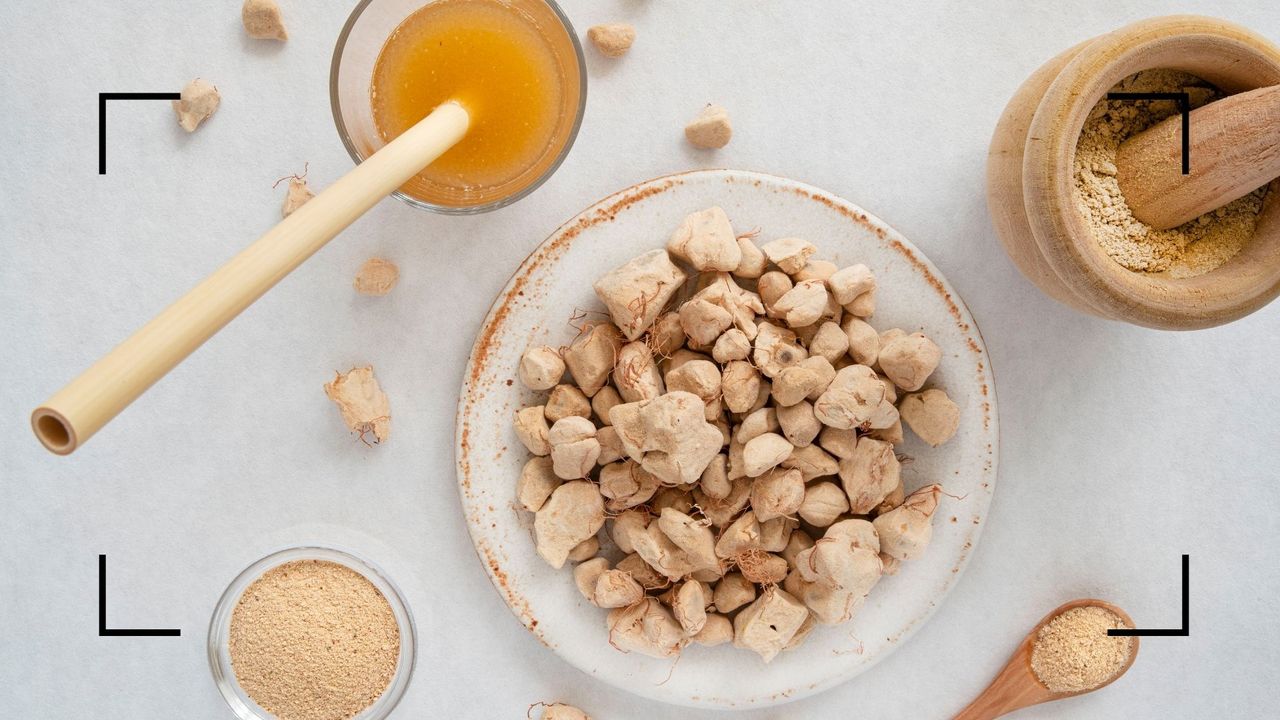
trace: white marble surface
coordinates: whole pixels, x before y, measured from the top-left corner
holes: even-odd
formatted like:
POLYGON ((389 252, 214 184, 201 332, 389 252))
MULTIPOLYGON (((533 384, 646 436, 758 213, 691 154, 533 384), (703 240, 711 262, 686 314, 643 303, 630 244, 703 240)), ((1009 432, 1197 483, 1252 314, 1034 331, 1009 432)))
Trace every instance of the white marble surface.
POLYGON ((4 2, 0 16, 0 368, 0 713, 13 718, 229 717, 206 666, 204 632, 217 595, 242 567, 283 543, 321 540, 346 545, 380 561, 403 585, 418 619, 422 656, 398 717, 519 718, 535 700, 567 699, 602 719, 688 717, 688 711, 649 703, 591 681, 541 647, 507 612, 472 553, 454 488, 452 420, 461 373, 475 329, 511 270, 553 228, 593 200, 631 182, 693 167, 732 166, 790 176, 833 191, 881 215, 925 251, 963 294, 985 334, 997 379, 1003 432, 1000 482, 986 532, 965 577, 934 619, 894 655, 863 676, 825 695, 743 718, 947 718, 981 690, 1032 621, 1062 600, 1090 594, 1112 599, 1147 627, 1178 624, 1179 554, 1192 554, 1192 635, 1147 640, 1131 674, 1101 694, 1024 712, 1020 718, 1262 716, 1274 711, 1272 679, 1280 669, 1280 570, 1271 552, 1280 529, 1279 406, 1280 309, 1272 307, 1225 328, 1188 334, 1154 332, 1085 317, 1054 304, 1018 275, 994 239, 981 192, 988 135, 1004 102, 1027 74, 1060 49, 1136 18, 1195 10, 1243 22, 1280 40, 1280 6, 1262 2, 971 2, 903 3, 568 0, 567 10, 578 27, 624 18, 639 27, 635 50, 618 63, 591 56, 589 108, 577 146, 560 172, 533 196, 506 210, 472 219, 435 217, 386 201, 237 320, 72 457, 54 458, 39 447, 26 426, 29 409, 275 221, 281 196, 270 184, 307 162, 321 187, 351 166, 332 129, 326 90, 329 53, 350 3, 282 0, 293 38, 282 48, 244 40, 235 3, 119 2, 76 5, 4 2), (347 436, 320 388, 334 369, 372 361, 393 399, 395 430, 390 443, 369 450, 347 436), (188 138, 162 103, 115 103, 109 113, 109 175, 96 175, 96 94, 101 91, 175 91, 195 74, 217 83, 225 99, 217 117, 188 138), (735 117, 736 140, 717 155, 686 149, 679 128, 707 100, 724 104, 735 117), (99 638, 96 634, 96 554, 110 556, 110 625, 181 627, 181 638, 99 638), (393 258, 404 271, 400 287, 385 299, 358 298, 348 284, 359 263, 373 253, 393 258))

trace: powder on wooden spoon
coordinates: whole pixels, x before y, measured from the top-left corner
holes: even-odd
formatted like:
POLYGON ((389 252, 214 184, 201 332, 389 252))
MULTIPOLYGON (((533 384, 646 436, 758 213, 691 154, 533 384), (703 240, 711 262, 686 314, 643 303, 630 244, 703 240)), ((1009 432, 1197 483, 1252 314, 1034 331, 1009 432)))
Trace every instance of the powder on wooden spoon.
POLYGON ((1108 636, 1107 630, 1128 627, 1124 620, 1111 611, 1099 606, 1083 606, 1068 610, 1055 617, 1038 632, 1032 651, 1031 665, 1035 675, 1054 693, 1079 692, 1096 688, 1115 677, 1125 666, 1133 652, 1133 637, 1108 636))
POLYGON ((344 720, 355 716, 375 702, 388 687, 396 671, 400 646, 399 626, 387 599, 366 577, 343 565, 325 560, 297 560, 270 569, 245 589, 232 614, 229 638, 231 664, 240 687, 259 705, 283 720, 344 720))

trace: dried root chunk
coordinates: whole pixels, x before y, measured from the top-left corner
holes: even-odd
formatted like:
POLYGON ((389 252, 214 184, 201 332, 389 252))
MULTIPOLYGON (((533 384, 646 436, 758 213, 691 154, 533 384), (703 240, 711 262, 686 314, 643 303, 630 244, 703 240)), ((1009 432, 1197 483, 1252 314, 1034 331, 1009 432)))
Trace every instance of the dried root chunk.
POLYGON ((810 280, 818 280, 824 282, 829 278, 839 269, 835 264, 825 260, 810 260, 801 270, 794 274, 794 280, 798 283, 810 280))
POLYGON ((583 562, 576 566, 573 571, 575 585, 583 596, 589 602, 596 605, 595 592, 598 580, 608 569, 608 560, 602 557, 598 557, 583 562))
POLYGON ((590 400, 575 386, 568 384, 562 384, 556 386, 551 392, 543 411, 549 422, 555 423, 564 418, 574 416, 589 419, 592 411, 590 400))
POLYGON ((751 343, 744 332, 735 328, 726 331, 716 340, 712 350, 712 357, 717 362, 723 364, 733 361, 743 361, 748 357, 751 349, 751 343))
POLYGON ((821 356, 834 363, 845 355, 849 349, 849 342, 848 337, 840 325, 834 322, 827 321, 819 325, 813 336, 810 340, 808 350, 811 356, 821 356))
POLYGON ((787 544, 781 552, 782 556, 793 570, 796 566, 796 563, 799 553, 812 547, 815 543, 812 537, 803 530, 795 529, 788 538, 787 544))
POLYGON ((791 237, 778 239, 765 244, 761 249, 772 263, 776 264, 785 274, 794 275, 804 268, 810 256, 816 252, 816 247, 811 243, 803 239, 791 237))
POLYGON ((722 374, 722 391, 724 404, 732 412, 739 413, 748 411, 756 401, 759 395, 761 384, 761 377, 759 371, 748 362, 744 360, 735 360, 728 363, 722 374))
POLYGON ((551 566, 558 569, 564 565, 570 551, 580 543, 594 536, 604 524, 604 510, 603 499, 593 482, 576 480, 560 485, 536 514, 534 526, 537 551, 551 566))
POLYGON ((551 494, 562 482, 553 472, 551 459, 547 457, 534 457, 527 462, 522 470, 521 475, 517 483, 517 501, 522 508, 531 512, 536 512, 541 508, 551 494))
POLYGON ((798 470, 806 483, 816 478, 834 475, 838 472, 838 461, 817 446, 811 445, 796 448, 788 458, 781 463, 782 468, 798 470))
POLYGON ((695 568, 688 556, 663 533, 657 523, 651 523, 643 534, 632 538, 636 553, 644 562, 669 580, 676 581, 691 573, 695 568))
POLYGON ((727 476, 727 457, 720 453, 709 463, 699 481, 699 489, 708 497, 716 499, 722 499, 728 496, 732 486, 727 476))
POLYGON ((738 614, 734 621, 734 645, 757 652, 766 663, 770 661, 790 642, 809 614, 804 605, 786 592, 775 587, 769 587, 752 603, 738 614))
POLYGON ((673 615, 688 636, 692 637, 701 631, 705 625, 707 620, 706 608, 710 600, 705 594, 703 583, 695 581, 688 581, 683 583, 676 589, 672 604, 673 615))
POLYGON ((899 409, 902 418, 920 438, 930 445, 936 447, 944 443, 954 435, 959 426, 959 408, 942 390, 931 388, 920 393, 910 394, 904 398, 899 409))
POLYGON ((718 499, 707 496, 699 489, 694 490, 694 498, 705 516, 710 520, 715 527, 725 527, 733 522, 740 512, 748 505, 751 482, 747 478, 741 477, 731 481, 731 489, 728 495, 722 499, 718 499))
POLYGON ((728 312, 733 317, 733 325, 744 333, 748 339, 754 339, 757 333, 756 316, 764 313, 764 305, 759 295, 740 287, 729 273, 716 273, 711 278, 710 282, 691 299, 709 302, 718 306, 728 312))
POLYGON ((806 401, 802 401, 788 407, 777 407, 776 412, 777 420, 785 438, 797 448, 809 447, 822 429, 822 425, 815 416, 812 404, 806 401))
POLYGON ((663 380, 649 347, 644 342, 636 341, 624 345, 618 352, 616 365, 613 371, 613 381, 623 399, 628 403, 657 398, 665 392, 663 380))
POLYGON ((521 357, 517 370, 518 377, 525 386, 533 390, 547 390, 556 386, 563 376, 566 368, 565 362, 558 351, 548 346, 543 345, 528 348, 521 357))
POLYGON ((738 267, 732 272, 736 277, 747 279, 757 279, 766 271, 768 261, 764 254, 748 236, 738 236, 737 243, 742 254, 742 259, 738 267))
POLYGON ((775 312, 779 313, 788 325, 794 328, 808 326, 818 321, 827 307, 829 298, 825 285, 821 280, 811 279, 797 283, 774 303, 775 312))
POLYGON ((627 340, 635 340, 645 332, 662 311, 666 304, 687 278, 686 274, 673 263, 665 250, 654 250, 643 254, 623 265, 610 271, 594 283, 593 287, 597 295, 606 306, 614 322, 627 340))
POLYGON ((682 364, 666 376, 666 388, 668 392, 683 391, 696 395, 702 400, 705 406, 705 416, 708 421, 712 421, 722 413, 722 407, 720 402, 722 378, 721 372, 715 363, 704 360, 694 360, 682 364))
POLYGON ((838 371, 829 386, 815 402, 815 414, 823 424, 840 429, 858 428, 869 422, 876 414, 884 398, 884 388, 871 368, 861 365, 851 365, 838 371))
POLYGON ((732 560, 753 549, 760 549, 760 526, 754 514, 749 511, 740 516, 728 527, 722 532, 715 545, 715 553, 720 558, 732 560))
POLYGON ((755 478, 776 467, 789 457, 795 448, 792 444, 780 435, 771 432, 759 435, 746 443, 743 449, 744 468, 747 477, 755 478))
POLYGON ((545 416, 544 407, 540 405, 523 408, 516 413, 514 427, 517 436, 525 447, 533 454, 539 456, 546 456, 550 454, 551 449, 548 437, 550 428, 545 416))
POLYGON ((242 6, 242 23, 249 37, 255 39, 263 39, 283 41, 287 40, 287 32, 284 26, 281 11, 275 0, 245 0, 242 6))
POLYGON ((857 298, 876 289, 876 278, 867 266, 862 264, 857 264, 839 270, 827 278, 827 284, 836 302, 843 306, 853 303, 857 298))
POLYGON ((592 397, 604 386, 610 374, 613 370, 623 343, 621 332, 611 323, 602 323, 585 327, 564 352, 563 358, 573 379, 586 396, 592 397))
POLYGON ((555 474, 562 479, 571 480, 587 477, 595 466, 600 453, 600 444, 596 437, 596 428, 590 420, 579 416, 568 416, 557 421, 550 429, 547 436, 555 474))
POLYGON ((587 32, 588 39, 602 55, 611 58, 617 58, 627 53, 634 42, 636 35, 635 27, 626 23, 607 23, 590 27, 587 32))
POLYGON ((941 486, 934 483, 908 495, 901 506, 876 518, 873 523, 878 533, 882 552, 899 560, 909 560, 919 557, 927 547, 932 535, 932 517, 938 505, 941 486))
POLYGON ((832 482, 824 481, 812 485, 806 488, 802 503, 798 510, 799 517, 807 523, 816 527, 824 528, 835 522, 840 516, 849 511, 848 497, 842 488, 832 482))
POLYGON ((726 213, 719 207, 714 206, 686 216, 667 243, 667 250, 672 254, 687 261, 698 271, 732 271, 738 268, 742 259, 742 253, 726 213))
POLYGON ((824 426, 819 435, 818 444, 826 451, 837 458, 845 459, 853 456, 857 441, 857 432, 852 429, 841 429, 828 426, 824 426))
POLYGON ((795 470, 773 470, 756 478, 752 485, 750 504, 754 514, 761 523, 778 518, 794 515, 799 509, 805 497, 805 484, 799 471, 795 470))
POLYGON ((629 554, 634 553, 633 539, 646 531, 651 518, 644 510, 628 509, 619 514, 609 522, 608 532, 615 545, 624 553, 629 554))
POLYGON ((543 712, 540 720, 592 720, 584 711, 576 707, 562 703, 554 703, 543 708, 543 712))
POLYGON ((880 367, 896 386, 910 392, 919 390, 938 365, 941 358, 941 349, 922 333, 918 332, 894 339, 882 345, 878 360, 880 367))
POLYGON ((864 437, 858 440, 853 456, 840 462, 839 472, 845 491, 849 497, 851 511, 855 514, 867 514, 874 510, 900 482, 900 464, 890 443, 864 437))
POLYGON ((732 136, 732 126, 727 112, 724 108, 717 105, 708 104, 699 114, 696 118, 685 127, 685 136, 689 143, 700 149, 718 149, 727 145, 732 136))
POLYGON ((768 553, 759 548, 755 548, 736 556, 734 560, 743 576, 750 582, 762 585, 774 585, 783 581, 788 572, 788 565, 785 559, 777 555, 768 553))
POLYGON ((632 460, 628 459, 622 462, 616 462, 603 466, 600 471, 599 486, 601 494, 607 499, 606 508, 611 512, 616 512, 637 506, 649 501, 659 489, 661 481, 632 460))
POLYGON ((773 318, 781 318, 786 314, 777 310, 776 303, 794 287, 794 283, 788 275, 779 271, 770 271, 761 275, 758 281, 757 287, 768 317, 773 318))
POLYGON ((594 557, 600 552, 600 545, 598 539, 593 536, 574 547, 569 553, 567 559, 571 562, 579 563, 594 557))
POLYGON ((651 657, 662 658, 678 655, 688 641, 681 627, 657 598, 647 597, 634 605, 610 611, 607 621, 610 643, 623 652, 637 652, 651 657))
POLYGON ((843 307, 845 311, 857 317, 866 318, 874 315, 876 290, 872 289, 858 296, 851 302, 843 307))
POLYGON ((661 314, 654 322, 648 332, 646 339, 654 354, 663 359, 669 358, 675 353, 682 349, 686 341, 686 336, 680 321, 679 313, 673 311, 661 314))
POLYGON ((705 520, 699 521, 680 511, 669 507, 662 510, 657 523, 660 530, 683 552, 695 571, 705 569, 718 569, 720 565, 715 549, 715 538, 709 527, 710 523, 705 520))
POLYGON ((793 365, 783 368, 774 378, 772 384, 772 396, 778 406, 785 407, 794 405, 811 396, 818 397, 830 386, 837 374, 831 363, 821 356, 807 358, 793 365))
POLYGON ((597 429, 597 439, 600 445, 600 453, 596 463, 602 467, 620 460, 624 457, 625 453, 623 449, 616 429, 611 426, 607 426, 597 429))
POLYGON ((680 308, 679 315, 681 326, 691 342, 704 347, 715 342, 718 337, 734 323, 730 313, 722 308, 705 300, 695 298, 680 308))
POLYGON ((753 601, 756 596, 756 588, 754 584, 744 578, 741 573, 727 573, 715 586, 713 593, 714 608, 720 613, 727 614, 753 601))
POLYGON ((598 576, 593 593, 593 601, 598 607, 607 608, 615 608, 626 607, 640 601, 644 596, 644 590, 634 578, 624 571, 614 569, 605 571, 598 576))
POLYGON ((879 352, 879 335, 875 329, 863 320, 857 317, 850 316, 845 318, 841 326, 846 336, 849 355, 859 364, 869 366, 875 365, 877 361, 879 352))
POLYGON ((180 126, 189 133, 194 131, 203 121, 209 117, 218 109, 220 102, 220 96, 216 87, 196 77, 182 89, 180 99, 171 101, 180 126))
POLYGON ((770 406, 753 411, 744 417, 738 427, 733 440, 744 445, 760 435, 771 432, 776 432, 780 427, 777 418, 776 410, 770 406))
POLYGON ((600 423, 607 426, 611 424, 609 417, 609 413, 613 407, 624 402, 617 390, 611 386, 604 386, 597 391, 590 401, 592 410, 600 423))
POLYGON ((705 419, 703 402, 698 396, 682 391, 673 391, 652 400, 639 403, 628 403, 614 407, 610 415, 624 448, 633 459, 638 459, 644 468, 668 484, 687 485, 696 483, 722 446, 723 438, 719 430, 705 419))
POLYGON ((770 553, 782 552, 786 547, 790 535, 798 525, 798 521, 789 516, 779 516, 760 523, 760 545, 763 550, 770 553))
POLYGON ((338 407, 344 421, 351 431, 358 433, 362 440, 371 432, 377 442, 384 442, 389 435, 391 420, 388 397, 381 389, 375 377, 372 365, 350 369, 347 373, 335 373, 335 379, 324 386, 326 394, 338 407))
POLYGON ((282 216, 286 218, 315 196, 308 186, 304 176, 290 176, 286 196, 281 208, 282 216))
POLYGON ((653 590, 667 586, 671 582, 644 561, 638 554, 632 553, 618 563, 617 568, 629 574, 646 590, 653 590))
POLYGON ((807 358, 807 353, 804 348, 798 345, 795 333, 766 322, 758 324, 758 331, 755 341, 755 347, 752 358, 757 368, 767 377, 774 378, 785 368, 796 365, 807 358))
POLYGON ((692 641, 700 645, 709 647, 731 642, 733 638, 733 626, 731 621, 723 615, 708 612, 705 623, 700 631, 692 637, 692 641))

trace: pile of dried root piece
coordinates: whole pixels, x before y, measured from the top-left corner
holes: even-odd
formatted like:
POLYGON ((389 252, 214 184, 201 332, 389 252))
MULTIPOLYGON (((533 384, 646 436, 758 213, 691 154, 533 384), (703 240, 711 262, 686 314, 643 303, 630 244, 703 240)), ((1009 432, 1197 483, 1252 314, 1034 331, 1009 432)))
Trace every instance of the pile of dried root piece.
POLYGON ((612 321, 587 324, 567 348, 530 347, 521 358, 517 374, 528 388, 549 392, 543 402, 516 412, 515 433, 532 454, 517 484, 517 504, 532 513, 538 554, 557 569, 572 560, 576 584, 589 603, 607 609, 610 642, 621 650, 670 657, 692 642, 710 646, 726 642, 758 652, 765 661, 800 643, 816 623, 835 624, 850 619, 879 579, 926 550, 941 490, 936 484, 905 493, 895 446, 903 441, 903 423, 934 447, 953 437, 960 411, 941 389, 923 389, 941 359, 941 349, 922 333, 890 328, 880 333, 865 321, 874 311, 878 282, 866 265, 844 267, 811 258, 817 248, 801 238, 781 238, 758 247, 749 236, 736 236, 723 209, 713 207, 686 217, 668 243, 609 272, 593 284, 612 321))

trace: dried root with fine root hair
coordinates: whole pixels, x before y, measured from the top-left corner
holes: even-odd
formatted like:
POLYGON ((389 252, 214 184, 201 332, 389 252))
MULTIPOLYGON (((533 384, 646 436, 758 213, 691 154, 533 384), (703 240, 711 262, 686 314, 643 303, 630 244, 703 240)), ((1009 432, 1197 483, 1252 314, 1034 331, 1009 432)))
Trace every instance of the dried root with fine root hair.
POLYGON ((815 257, 816 246, 794 236, 756 244, 757 232, 737 233, 723 209, 714 207, 687 216, 661 249, 650 251, 606 273, 593 285, 608 318, 585 320, 594 310, 575 310, 568 346, 530 345, 515 372, 527 389, 544 395, 516 413, 515 435, 532 455, 516 484, 517 506, 533 514, 537 551, 555 568, 574 562, 573 581, 588 604, 607 610, 608 641, 621 651, 676 659, 687 645, 733 644, 756 653, 766 662, 801 643, 817 625, 843 623, 855 615, 882 576, 896 573, 925 551, 942 491, 936 484, 909 493, 900 451, 905 426, 928 445, 943 444, 958 431, 960 408, 939 388, 923 389, 942 359, 941 349, 923 334, 873 327, 877 278, 865 265, 840 266, 815 257))

